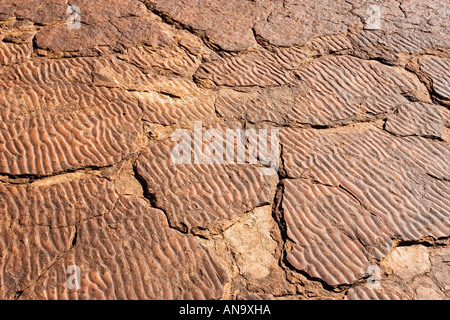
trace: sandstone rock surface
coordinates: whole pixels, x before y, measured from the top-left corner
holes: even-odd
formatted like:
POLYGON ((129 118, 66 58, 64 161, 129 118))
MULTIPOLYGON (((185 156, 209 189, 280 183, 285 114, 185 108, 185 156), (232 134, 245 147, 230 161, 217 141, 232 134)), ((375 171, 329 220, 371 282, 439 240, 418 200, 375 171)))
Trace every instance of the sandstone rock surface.
POLYGON ((227 0, 72 0, 0 0, 0 299, 411 299, 450 299, 450 47, 449 2, 428 0, 227 0))

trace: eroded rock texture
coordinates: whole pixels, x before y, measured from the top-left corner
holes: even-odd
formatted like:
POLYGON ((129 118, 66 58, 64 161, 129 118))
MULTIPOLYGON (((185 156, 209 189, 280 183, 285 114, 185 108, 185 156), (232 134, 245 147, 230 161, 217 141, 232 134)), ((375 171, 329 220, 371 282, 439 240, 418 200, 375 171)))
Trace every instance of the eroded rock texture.
POLYGON ((282 0, 230 1, 208 0, 97 0, 5 1, 0 1, 0 299, 450 299, 450 86, 450 9, 448 1, 416 0, 282 0))

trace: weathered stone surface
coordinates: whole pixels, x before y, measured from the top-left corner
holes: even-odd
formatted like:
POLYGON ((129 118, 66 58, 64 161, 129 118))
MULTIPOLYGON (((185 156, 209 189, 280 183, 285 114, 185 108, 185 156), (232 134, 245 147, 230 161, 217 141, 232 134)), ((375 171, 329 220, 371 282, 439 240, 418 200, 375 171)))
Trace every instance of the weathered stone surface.
POLYGON ((219 299, 223 293, 223 287, 228 278, 227 272, 212 256, 209 250, 200 245, 191 235, 183 235, 169 227, 162 211, 149 208, 145 201, 134 197, 121 197, 113 210, 104 216, 84 222, 78 226, 77 237, 77 244, 52 266, 40 280, 27 290, 20 298, 25 299, 177 299, 219 299), (77 265, 81 272, 81 290, 69 290, 65 284, 67 266, 77 265))
POLYGON ((429 272, 431 268, 430 253, 430 249, 421 245, 415 245, 417 246, 398 247, 387 255, 381 264, 384 269, 391 273, 393 273, 405 280, 409 280, 421 274, 429 272))
MULTIPOLYGON (((172 226, 184 230, 195 228, 206 228, 214 222, 221 219, 230 219, 237 215, 242 214, 256 207, 270 203, 273 199, 278 178, 274 170, 275 175, 264 175, 266 168, 257 165, 256 159, 250 158, 251 154, 247 151, 242 165, 237 163, 237 150, 232 162, 227 164, 226 153, 214 154, 214 146, 208 142, 214 140, 215 145, 220 144, 225 145, 227 130, 222 127, 211 127, 213 136, 208 138, 209 131, 205 130, 203 139, 197 144, 196 139, 192 131, 181 132, 182 136, 155 143, 142 153, 138 159, 136 169, 145 186, 146 191, 152 196, 155 206, 165 211, 172 226), (183 154, 187 155, 187 161, 179 162, 183 154), (176 151, 186 145, 186 152, 176 151), (197 153, 201 148, 203 153, 197 153)), ((233 148, 237 148, 242 142, 234 139, 233 148)))
POLYGON ((266 21, 258 21, 255 25, 255 32, 265 40, 274 45, 280 46, 305 45, 310 39, 333 35, 346 34, 351 26, 356 26, 359 22, 357 16, 352 14, 352 5, 345 1, 331 1, 321 0, 312 2, 305 0, 291 0, 285 2, 272 11, 266 21))
POLYGON ((426 79, 429 83, 432 89, 434 94, 439 98, 443 99, 448 105, 450 98, 450 78, 448 70, 450 69, 450 59, 447 59, 428 56, 430 57, 424 57, 419 60, 420 69, 423 73, 426 79))
MULTIPOLYGON (((321 38, 330 43, 341 36, 348 37, 353 44, 355 54, 364 58, 380 58, 394 64, 399 58, 399 53, 411 53, 439 47, 449 47, 448 3, 439 4, 431 0, 414 0, 408 1, 386 0, 373 1, 363 0, 341 1, 328 1, 324 0, 311 2, 306 0, 274 1, 229 1, 225 4, 210 0, 176 2, 172 1, 146 0, 147 6, 170 19, 188 26, 198 33, 203 34, 222 49, 232 51, 244 50, 256 45, 255 36, 263 41, 276 46, 302 46, 321 38)), ((345 48, 337 44, 336 48, 345 48)))
POLYGON ((238 51, 247 49, 257 44, 252 29, 256 21, 264 20, 269 14, 274 6, 281 4, 281 1, 259 1, 255 3, 252 1, 227 1, 226 3, 213 0, 205 0, 197 1, 191 0, 185 1, 167 0, 145 0, 145 2, 150 9, 159 13, 177 22, 188 26, 200 34, 205 34, 208 40, 220 48, 227 51, 238 51))
MULTIPOLYGON (((366 61, 355 58, 341 57, 317 59, 311 62, 297 65, 292 75, 290 80, 280 86, 254 89, 249 92, 226 89, 221 90, 216 104, 217 111, 224 117, 231 119, 243 120, 253 123, 267 122, 283 125, 335 126, 368 119, 382 115, 396 109, 398 105, 408 103, 408 99, 417 100, 428 100, 426 88, 414 76, 399 69, 388 67, 377 62, 366 61)), ((238 75, 230 68, 228 78, 233 79, 238 75)), ((236 86, 236 83, 219 83, 223 85, 236 86)), ((264 81, 261 77, 256 76, 248 79, 257 79, 264 81)), ((210 72, 215 77, 220 71, 210 72)), ((275 65, 270 63, 260 65, 271 66, 275 65)), ((246 76, 250 77, 251 73, 245 72, 246 76)))
POLYGON ((119 196, 114 190, 113 185, 104 179, 94 178, 36 187, 1 186, 2 205, 1 212, 1 237, 2 267, 1 298, 12 298, 18 291, 24 299, 217 299, 222 296, 223 286, 227 281, 227 272, 214 258, 209 251, 203 247, 190 235, 183 235, 169 227, 163 212, 149 207, 146 201, 134 196, 119 196), (67 269, 71 264, 81 268, 82 290, 72 290, 66 285, 67 269))
MULTIPOLYGON (((423 244, 399 245, 391 250, 391 251, 380 264, 380 281, 377 288, 372 291, 390 294, 392 298, 396 299, 433 300, 444 300, 448 295, 448 277, 442 276, 448 273, 448 257, 449 251, 447 246, 442 247, 438 242, 433 245, 424 242, 423 244)), ((349 290, 347 294, 348 298, 356 298, 354 293, 349 290)), ((362 286, 363 291, 368 291, 370 284, 362 286)))
POLYGON ((380 260, 387 254, 392 244, 392 238, 407 241, 429 237, 436 239, 446 237, 450 226, 449 221, 448 170, 449 149, 446 144, 415 137, 407 138, 397 138, 371 126, 356 131, 335 131, 327 132, 287 129, 281 133, 285 168, 288 176, 296 179, 284 181, 285 195, 282 203, 289 238, 294 242, 293 250, 288 253, 287 259, 295 267, 325 281, 330 285, 348 284, 365 275, 370 259, 380 260))
POLYGON ((321 279, 331 285, 351 283, 357 279, 364 276, 369 262, 368 252, 365 245, 372 246, 374 242, 382 246, 386 245, 381 237, 375 234, 365 235, 378 226, 371 220, 370 212, 361 208, 358 202, 341 189, 305 182, 298 180, 284 182, 285 193, 283 201, 284 218, 286 222, 287 235, 294 243, 292 251, 288 253, 287 259, 291 265, 300 270, 305 271, 312 277, 321 279), (373 241, 367 240, 368 236, 373 241))
POLYGON ((276 296, 283 296, 295 293, 295 287, 285 279, 285 275, 279 264, 281 252, 278 244, 281 240, 278 226, 272 217, 272 206, 268 205, 253 210, 224 223, 218 223, 207 231, 198 230, 198 235, 206 238, 199 241, 212 250, 216 256, 231 272, 232 284, 227 295, 223 298, 230 299, 272 299, 276 296))
POLYGON ((38 48, 52 51, 56 53, 61 52, 75 52, 75 55, 93 55, 110 50, 118 50, 141 44, 151 44, 162 45, 170 43, 170 37, 166 36, 157 23, 148 16, 146 8, 141 2, 134 0, 123 2, 112 0, 104 0, 94 2, 82 0, 71 2, 71 6, 79 6, 81 13, 82 28, 76 29, 68 28, 65 22, 70 17, 66 13, 67 4, 61 0, 59 11, 55 5, 50 6, 55 11, 55 16, 50 14, 44 21, 36 21, 36 17, 42 17, 38 12, 27 16, 22 16, 23 19, 30 19, 36 23, 47 24, 36 34, 36 44, 38 48))
POLYGON ((362 287, 357 287, 349 290, 345 298, 347 300, 400 300, 400 298, 396 295, 390 292, 386 292, 382 290, 371 289, 362 287))
POLYGON ((3 300, 8 299, 12 299, 33 284, 60 255, 71 248, 76 232, 75 227, 69 227, 62 229, 51 229, 47 227, 33 226, 22 226, 16 221, 14 225, 9 225, 2 221, 0 227, 0 250, 1 254, 0 261, 0 266, 2 271, 2 275, 0 279, 0 298, 3 300))
POLYGON ((24 226, 39 226, 53 228, 72 226, 77 225, 81 221, 93 218, 98 215, 102 215, 113 209, 118 197, 113 188, 112 184, 105 179, 97 178, 91 178, 80 180, 69 180, 77 177, 72 177, 68 174, 66 182, 51 184, 54 178, 50 178, 46 181, 40 184, 37 182, 28 186, 22 185, 6 185, 0 184, 1 204, 1 221, 9 225, 18 224, 24 226), (98 201, 102 198, 102 202, 98 201))
POLYGON ((450 233, 450 93, 449 89, 450 33, 448 1, 418 0, 230 0, 98 0, 4 0, 0 2, 0 299, 448 299, 450 295, 449 237, 450 233), (71 289, 67 283, 69 266, 81 268, 81 288, 71 289), (242 129, 243 137, 232 130, 232 149, 225 139, 228 130, 242 129), (186 159, 179 154, 186 143, 190 145, 186 159), (256 134, 257 130, 269 130, 270 136, 256 134), (382 282, 373 282, 374 270, 382 282))
POLYGON ((250 52, 235 56, 224 57, 202 65, 195 75, 197 81, 205 86, 223 86, 240 87, 255 86, 266 87, 287 84, 296 80, 292 71, 300 66, 309 57, 309 53, 305 50, 294 48, 277 48, 272 50, 262 50, 254 52, 250 52))
POLYGON ((78 223, 104 214, 113 209, 118 197, 115 193, 110 183, 103 179, 92 178, 81 181, 71 181, 48 186, 0 185, 0 249, 1 257, 0 262, 2 273, 0 291, 0 298, 5 299, 10 299, 33 284, 58 258, 72 247, 76 236, 78 223))
POLYGON ((347 1, 353 5, 352 12, 360 18, 364 25, 363 30, 350 35, 355 48, 355 53, 364 58, 374 58, 381 59, 389 63, 396 63, 403 53, 409 54, 439 48, 448 48, 450 44, 450 28, 448 16, 448 2, 439 3, 431 0, 409 0, 405 1, 389 0, 370 1, 362 0, 347 1), (374 5, 379 7, 374 9, 368 9, 374 5))
POLYGON ((444 292, 446 297, 448 297, 448 293, 450 290, 450 280, 448 276, 450 256, 450 251, 448 247, 439 248, 431 253, 430 259, 431 263, 431 270, 434 277, 439 282, 441 290, 444 292))
POLYGON ((449 120, 443 121, 448 118, 450 120, 446 111, 442 108, 433 105, 417 103, 399 106, 395 114, 388 116, 386 122, 385 129, 390 132, 400 136, 420 136, 436 138, 443 138, 443 131, 449 120))
POLYGON ((140 125, 135 114, 137 106, 136 102, 126 103, 129 99, 122 92, 75 84, 62 90, 58 87, 44 86, 1 86, 0 89, 6 97, 2 101, 0 139, 0 172, 13 175, 47 175, 90 166, 98 167, 110 165, 127 157, 137 151, 140 125), (36 110, 29 110, 27 106, 36 105, 36 110))
POLYGON ((0 45, 0 65, 10 65, 18 63, 25 61, 31 57, 32 51, 32 44, 25 43, 25 44, 10 43, 6 43, 2 42, 0 45))
POLYGON ((0 127, 0 172, 15 175, 47 175, 89 166, 98 167, 111 165, 136 153, 142 140, 142 120, 167 125, 182 121, 201 119, 214 114, 214 101, 212 95, 204 90, 196 88, 192 82, 180 79, 170 80, 156 75, 144 74, 136 67, 115 58, 73 58, 75 59, 57 61, 37 59, 13 67, 0 76, 0 90, 2 94, 0 116, 2 120, 0 127))

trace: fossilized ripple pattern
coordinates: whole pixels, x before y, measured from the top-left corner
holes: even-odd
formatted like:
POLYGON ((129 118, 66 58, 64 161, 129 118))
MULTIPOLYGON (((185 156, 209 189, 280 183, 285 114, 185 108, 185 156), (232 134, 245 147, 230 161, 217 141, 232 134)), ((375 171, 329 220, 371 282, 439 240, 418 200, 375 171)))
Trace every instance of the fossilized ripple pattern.
MULTIPOLYGON (((450 45, 449 2, 445 0, 260 0, 254 1, 180 0, 1 0, 0 5, 0 299, 350 299, 440 299, 449 298, 450 174, 450 45), (279 132, 271 169, 251 134, 252 130, 279 132), (70 287, 68 268, 75 266, 81 271, 80 287, 70 287), (370 286, 373 267, 380 267, 381 287, 370 286), (233 138, 231 160, 227 134, 247 133, 233 138), (82 16, 68 16, 78 7, 82 16), (244 160, 234 153, 245 152, 244 160)), ((269 143, 258 141, 263 149, 269 143)))
POLYGON ((406 241, 430 236, 436 238, 446 237, 450 224, 448 208, 450 204, 448 178, 450 173, 448 169, 449 150, 445 144, 432 142, 420 137, 397 138, 377 129, 368 128, 358 132, 328 132, 288 129, 281 134, 284 147, 284 161, 288 176, 294 179, 284 182, 285 194, 283 205, 288 235, 296 243, 287 258, 294 266, 324 280, 331 285, 348 284, 363 276, 371 258, 382 259, 392 245, 393 238, 406 241))

